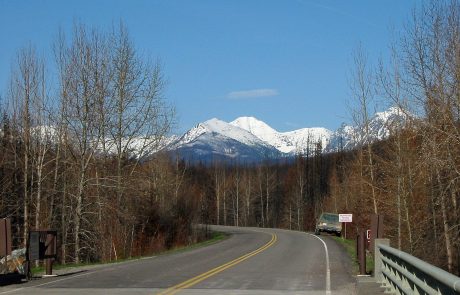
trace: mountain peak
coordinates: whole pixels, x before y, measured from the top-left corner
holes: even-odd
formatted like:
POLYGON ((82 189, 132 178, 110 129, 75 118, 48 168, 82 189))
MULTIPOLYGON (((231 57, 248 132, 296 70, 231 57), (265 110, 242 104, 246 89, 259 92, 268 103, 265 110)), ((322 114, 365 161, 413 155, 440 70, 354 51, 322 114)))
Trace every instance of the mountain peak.
POLYGON ((240 117, 229 123, 232 125, 238 127, 247 131, 255 135, 263 140, 268 135, 272 135, 273 133, 277 133, 277 131, 264 122, 254 117, 240 117))
POLYGON ((221 120, 214 118, 197 125, 184 134, 181 138, 175 141, 168 149, 178 151, 191 159, 209 161, 213 159, 239 159, 245 162, 252 162, 257 161, 265 157, 274 158, 280 158, 280 153, 276 148, 263 141, 253 134, 244 129, 221 120))
POLYGON ((222 130, 223 129, 227 128, 228 123, 216 118, 213 118, 199 124, 200 127, 200 125, 208 130, 208 131, 220 133, 222 130))
POLYGON ((314 150, 310 147, 315 144, 320 140, 325 147, 332 132, 324 128, 305 128, 288 132, 278 132, 265 123, 253 117, 240 117, 229 124, 231 124, 246 130, 266 142, 275 147, 280 151, 287 154, 294 153, 303 153, 307 150, 314 150))
POLYGON ((217 118, 212 118, 204 122, 203 123, 203 124, 210 125, 218 124, 223 123, 227 123, 217 118))

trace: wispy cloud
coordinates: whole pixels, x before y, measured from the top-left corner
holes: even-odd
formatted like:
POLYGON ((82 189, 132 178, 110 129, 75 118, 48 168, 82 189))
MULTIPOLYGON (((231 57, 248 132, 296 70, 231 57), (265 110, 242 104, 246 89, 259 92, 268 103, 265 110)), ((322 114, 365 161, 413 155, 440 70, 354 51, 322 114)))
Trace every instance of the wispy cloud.
POLYGON ((229 99, 235 99, 233 100, 244 99, 256 98, 269 97, 276 96, 280 93, 275 89, 270 89, 266 88, 268 89, 253 89, 249 90, 235 91, 228 93, 226 97, 229 99))

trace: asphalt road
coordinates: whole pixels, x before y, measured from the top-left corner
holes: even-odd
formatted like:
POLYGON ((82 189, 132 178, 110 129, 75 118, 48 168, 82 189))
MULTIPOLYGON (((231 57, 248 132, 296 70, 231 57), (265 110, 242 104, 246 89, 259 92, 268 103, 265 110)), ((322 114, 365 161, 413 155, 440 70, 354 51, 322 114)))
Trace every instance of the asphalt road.
POLYGON ((159 256, 122 263, 91 268, 77 269, 72 273, 52 278, 44 278, 17 285, 12 285, 0 288, 0 294, 158 294, 326 294, 355 294, 355 279, 350 273, 350 262, 342 248, 329 236, 316 236, 307 233, 274 229, 240 228, 219 226, 214 229, 231 233, 230 237, 223 241, 209 246, 178 253, 159 256))

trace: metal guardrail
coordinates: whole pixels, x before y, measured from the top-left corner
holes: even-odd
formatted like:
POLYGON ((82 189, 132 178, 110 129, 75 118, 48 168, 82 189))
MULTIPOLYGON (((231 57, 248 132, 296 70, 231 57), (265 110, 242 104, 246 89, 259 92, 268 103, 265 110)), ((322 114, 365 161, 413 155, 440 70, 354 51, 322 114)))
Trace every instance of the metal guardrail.
POLYGON ((375 248, 376 250, 376 267, 375 274, 378 282, 388 291, 398 294, 453 294, 460 294, 460 278, 428 263, 406 253, 379 242, 376 240, 375 248))

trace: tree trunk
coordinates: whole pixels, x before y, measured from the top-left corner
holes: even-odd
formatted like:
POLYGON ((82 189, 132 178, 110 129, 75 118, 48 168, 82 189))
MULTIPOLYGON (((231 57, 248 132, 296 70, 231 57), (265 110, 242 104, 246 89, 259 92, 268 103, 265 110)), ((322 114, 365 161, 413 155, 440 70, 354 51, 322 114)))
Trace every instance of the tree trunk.
MULTIPOLYGON (((446 200, 445 193, 441 191, 440 195, 440 199, 441 211, 443 223, 444 237, 445 240, 446 254, 448 271, 452 273, 453 269, 453 253, 452 248, 451 237, 449 231, 448 214, 447 216, 446 200)), ((438 170, 437 172, 436 170, 437 174, 438 187, 442 187, 441 177, 438 170)))
POLYGON ((83 198, 83 194, 85 178, 85 173, 83 167, 80 173, 80 177, 76 196, 76 204, 74 220, 74 229, 75 251, 74 255, 75 263, 78 264, 80 263, 80 236, 82 216, 83 198))

